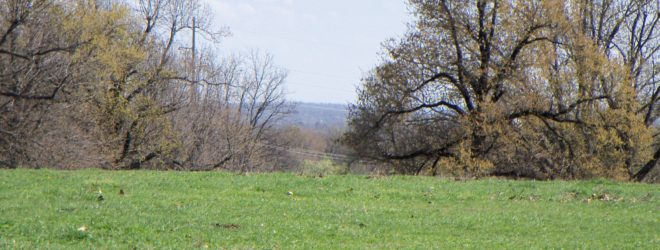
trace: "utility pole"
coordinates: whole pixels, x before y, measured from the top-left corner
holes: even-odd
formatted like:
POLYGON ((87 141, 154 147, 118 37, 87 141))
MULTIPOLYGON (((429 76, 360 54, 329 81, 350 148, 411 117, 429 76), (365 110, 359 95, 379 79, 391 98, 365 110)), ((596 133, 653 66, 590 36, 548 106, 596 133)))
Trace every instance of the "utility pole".
MULTIPOLYGON (((197 82, 198 80, 196 68, 196 19, 193 15, 192 20, 192 53, 191 51, 192 59, 192 81, 190 89, 190 107, 193 112, 200 112, 194 108, 197 106, 197 82)), ((192 131, 195 136, 193 137, 194 143, 191 150, 187 161, 191 164, 191 168, 196 167, 192 159, 195 159, 195 155, 199 152, 201 145, 201 140, 199 132, 197 130, 198 126, 197 119, 199 118, 194 118, 192 122, 192 131)), ((193 117, 198 117, 197 115, 193 117)))
POLYGON ((195 42, 196 36, 196 17, 193 17, 192 20, 192 75, 193 73, 192 79, 191 90, 190 88, 191 94, 191 102, 197 101, 196 100, 197 82, 196 61, 196 40, 195 42))

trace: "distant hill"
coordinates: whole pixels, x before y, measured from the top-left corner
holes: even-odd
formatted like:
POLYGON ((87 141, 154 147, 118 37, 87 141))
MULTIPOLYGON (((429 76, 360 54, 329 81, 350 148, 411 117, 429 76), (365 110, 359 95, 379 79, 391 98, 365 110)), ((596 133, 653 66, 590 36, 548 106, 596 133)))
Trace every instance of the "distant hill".
POLYGON ((294 112, 279 122, 279 126, 291 126, 293 125, 316 130, 337 129, 337 128, 342 129, 346 127, 346 121, 348 113, 348 106, 341 104, 315 103, 296 102, 294 105, 294 112))

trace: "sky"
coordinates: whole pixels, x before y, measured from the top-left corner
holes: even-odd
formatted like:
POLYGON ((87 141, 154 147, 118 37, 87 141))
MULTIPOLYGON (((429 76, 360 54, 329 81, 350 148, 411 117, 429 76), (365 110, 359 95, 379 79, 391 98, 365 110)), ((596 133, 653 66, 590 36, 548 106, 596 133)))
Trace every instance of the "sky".
POLYGON ((255 49, 272 54, 276 64, 288 70, 286 85, 289 100, 307 102, 336 103, 346 104, 355 102, 356 98, 355 90, 363 74, 375 66, 380 61, 381 43, 390 38, 404 35, 409 17, 405 0, 205 0, 211 11, 215 13, 214 21, 217 26, 227 26, 233 35, 224 39, 220 45, 220 54, 245 52, 255 49))

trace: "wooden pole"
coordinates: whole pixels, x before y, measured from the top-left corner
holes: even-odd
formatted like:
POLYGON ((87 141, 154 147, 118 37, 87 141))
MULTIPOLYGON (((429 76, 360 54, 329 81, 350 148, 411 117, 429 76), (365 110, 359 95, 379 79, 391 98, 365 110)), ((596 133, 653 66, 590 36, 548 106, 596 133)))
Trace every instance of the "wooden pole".
POLYGON ((192 22, 192 72, 193 76, 192 76, 191 97, 191 102, 197 101, 196 100, 197 81, 196 64, 196 40, 195 42, 196 36, 196 19, 197 18, 193 17, 192 22))

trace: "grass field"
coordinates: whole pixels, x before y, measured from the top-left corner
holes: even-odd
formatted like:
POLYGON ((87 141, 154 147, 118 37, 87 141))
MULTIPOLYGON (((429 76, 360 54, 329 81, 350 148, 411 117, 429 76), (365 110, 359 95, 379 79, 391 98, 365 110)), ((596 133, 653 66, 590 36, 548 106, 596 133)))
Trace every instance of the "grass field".
POLYGON ((91 248, 184 249, 198 248, 287 249, 439 248, 519 248, 660 249, 660 185, 620 183, 600 180, 577 182, 553 181, 549 182, 496 180, 492 179, 462 182, 426 177, 399 176, 395 177, 338 176, 315 178, 286 174, 259 174, 244 176, 228 173, 153 172, 147 171, 114 172, 97 170, 69 171, 39 170, 0 170, 0 249, 70 248, 87 249, 91 248), (102 190, 103 200, 99 201, 98 190, 102 190))

